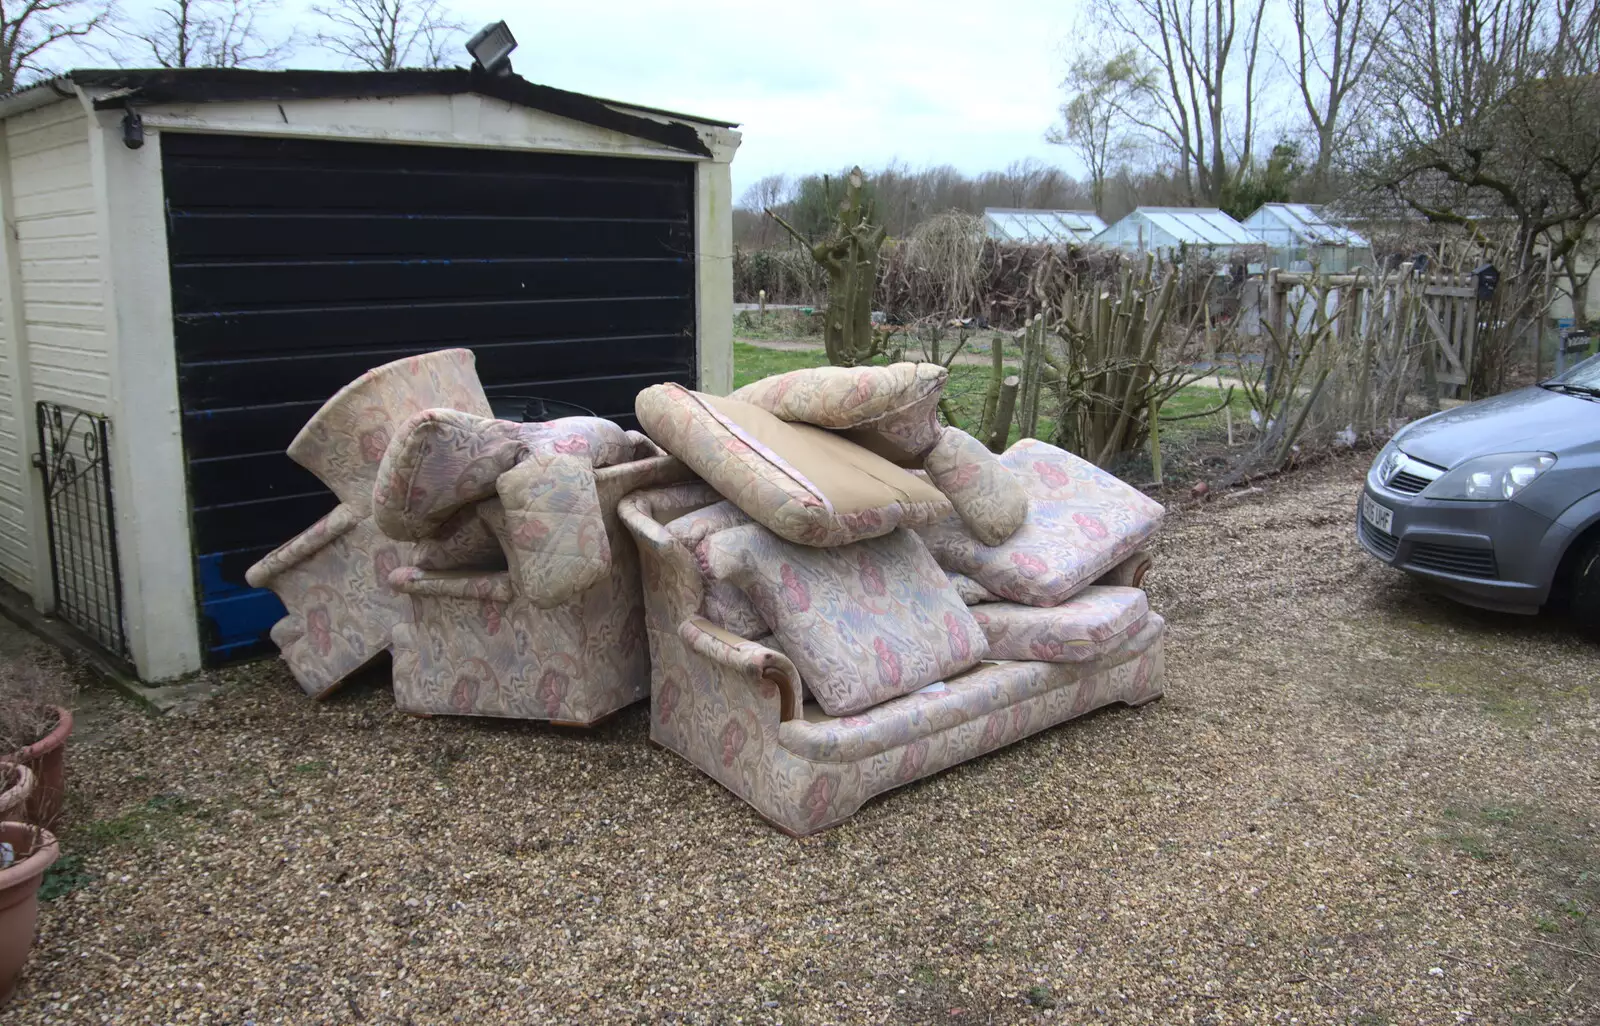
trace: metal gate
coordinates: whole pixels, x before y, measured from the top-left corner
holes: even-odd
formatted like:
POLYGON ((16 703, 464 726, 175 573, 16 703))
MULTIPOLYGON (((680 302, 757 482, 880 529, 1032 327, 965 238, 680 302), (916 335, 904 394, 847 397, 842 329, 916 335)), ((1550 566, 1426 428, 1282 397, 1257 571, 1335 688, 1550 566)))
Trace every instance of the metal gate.
POLYGON ((123 614, 123 599, 115 532, 114 506, 109 458, 110 421, 107 417, 42 400, 35 405, 40 448, 34 464, 42 473, 56 615, 79 629, 113 655, 126 659, 129 654, 123 614))

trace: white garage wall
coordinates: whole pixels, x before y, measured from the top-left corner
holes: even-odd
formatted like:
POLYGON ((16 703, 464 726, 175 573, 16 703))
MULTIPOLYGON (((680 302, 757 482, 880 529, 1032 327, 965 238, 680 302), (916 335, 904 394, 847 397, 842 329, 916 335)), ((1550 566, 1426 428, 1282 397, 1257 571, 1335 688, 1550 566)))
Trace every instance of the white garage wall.
POLYGON ((3 319, 5 312, 0 302, 0 579, 20 589, 29 590, 32 582, 32 561, 25 490, 27 486, 27 445, 23 433, 32 425, 18 415, 20 391, 17 380, 16 360, 12 357, 3 319))
POLYGON ((13 223, 19 260, 27 349, 31 362, 33 399, 54 401, 98 413, 110 413, 110 379, 97 219, 91 172, 87 116, 76 98, 7 119, 6 130, 12 177, 13 223))
POLYGON ((39 605, 49 596, 48 552, 38 475, 30 463, 37 444, 33 402, 47 399, 99 413, 108 411, 111 392, 88 145, 88 121, 75 97, 6 119, 0 155, 4 163, 0 199, 7 231, 3 247, 4 281, 0 283, 0 476, 0 579, 31 592, 39 605))

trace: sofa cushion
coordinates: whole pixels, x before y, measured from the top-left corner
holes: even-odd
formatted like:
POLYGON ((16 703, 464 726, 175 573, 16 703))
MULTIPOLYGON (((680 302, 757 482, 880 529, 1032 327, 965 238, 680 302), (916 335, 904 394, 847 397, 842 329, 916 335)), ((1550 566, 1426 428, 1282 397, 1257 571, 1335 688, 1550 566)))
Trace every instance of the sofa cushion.
POLYGON ((675 383, 645 388, 636 399, 637 416, 650 436, 758 522, 787 540, 806 545, 833 546, 887 534, 898 526, 926 526, 949 515, 953 507, 931 484, 841 436, 807 424, 790 424, 751 404, 695 392, 675 383))
POLYGON ((762 379, 732 393, 730 398, 751 403, 786 421, 801 422, 840 431, 875 452, 897 462, 911 460, 926 452, 939 438, 937 407, 948 377, 948 370, 935 363, 899 363, 880 367, 823 367, 802 369, 762 379))
POLYGON ((770 630, 750 600, 740 588, 729 581, 711 579, 706 554, 708 541, 716 532, 752 523, 750 517, 731 502, 723 500, 673 519, 665 525, 667 531, 689 550, 707 578, 702 613, 713 624, 743 638, 754 639, 770 635, 770 630))
POLYGON ((945 427, 936 446, 926 454, 924 467, 932 483, 951 500, 956 513, 971 532, 985 545, 999 545, 1024 523, 1029 503, 1027 492, 1009 469, 977 439, 956 427, 945 427))
POLYGON ((870 540, 824 549, 793 545, 754 524, 712 534, 706 553, 713 577, 738 584, 751 599, 820 704, 832 715, 848 715, 966 669, 983 657, 987 649, 980 628, 918 538, 906 529, 870 540))
POLYGON ((1003 599, 1034 606, 1058 606, 1145 543, 1157 530, 1164 512, 1161 505, 1139 491, 1073 454, 1035 439, 1021 439, 999 458, 1029 494, 1029 507, 1023 526, 998 546, 986 546, 958 516, 918 531, 941 566, 966 575, 1003 599))
POLYGON ((1059 606, 1043 608, 1007 602, 981 604, 971 610, 989 642, 989 656, 994 659, 1078 662, 1101 658, 1121 647, 1142 625, 1148 614, 1147 596, 1141 589, 1091 585, 1059 606))
POLYGON ((636 444, 618 424, 596 417, 573 417, 538 423, 507 422, 450 409, 427 409, 408 418, 398 426, 383 458, 372 494, 372 509, 381 529, 392 537, 411 540, 429 537, 462 507, 495 494, 499 477, 536 453, 542 458, 572 457, 590 468, 613 465, 631 458, 636 444))

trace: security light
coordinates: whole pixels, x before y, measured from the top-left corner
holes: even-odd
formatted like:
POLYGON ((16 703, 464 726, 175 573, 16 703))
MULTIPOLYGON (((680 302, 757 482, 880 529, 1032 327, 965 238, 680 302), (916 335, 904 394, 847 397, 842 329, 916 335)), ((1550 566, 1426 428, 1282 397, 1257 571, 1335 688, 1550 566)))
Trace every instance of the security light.
POLYGON ((474 59, 475 67, 491 74, 506 75, 511 74, 510 55, 518 44, 504 20, 486 26, 471 37, 465 45, 474 59))

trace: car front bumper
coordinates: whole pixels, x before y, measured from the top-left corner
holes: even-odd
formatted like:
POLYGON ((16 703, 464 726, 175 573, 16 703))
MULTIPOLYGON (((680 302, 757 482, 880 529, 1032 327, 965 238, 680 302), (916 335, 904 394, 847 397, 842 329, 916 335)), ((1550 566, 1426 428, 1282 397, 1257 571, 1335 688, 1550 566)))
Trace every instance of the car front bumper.
POLYGON ((1366 521, 1359 502, 1356 511, 1358 539, 1366 550, 1381 561, 1427 581, 1456 600, 1482 608, 1518 613, 1535 613, 1547 600, 1563 546, 1552 535, 1563 530, 1544 517, 1514 502, 1468 502, 1427 499, 1374 487, 1369 478, 1362 493, 1394 514, 1388 533, 1366 521))

